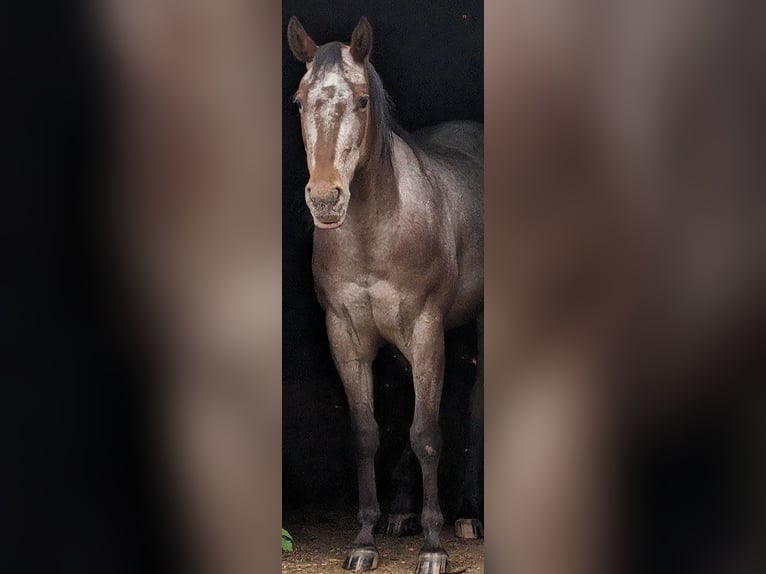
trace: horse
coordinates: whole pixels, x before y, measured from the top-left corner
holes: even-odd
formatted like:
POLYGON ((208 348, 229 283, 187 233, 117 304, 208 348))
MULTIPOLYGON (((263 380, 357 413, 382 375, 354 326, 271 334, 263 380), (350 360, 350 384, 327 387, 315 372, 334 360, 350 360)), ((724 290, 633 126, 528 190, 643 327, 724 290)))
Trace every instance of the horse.
MULTIPOLYGON (((352 32, 350 43, 333 42, 317 46, 294 15, 287 24, 287 41, 294 56, 307 66, 293 99, 298 108, 310 177, 305 189, 305 199, 314 223, 312 267, 318 301, 324 310, 330 350, 348 400, 357 461, 360 529, 342 566, 348 570, 362 571, 376 568, 379 556, 373 534, 381 514, 376 491, 375 456, 379 443, 378 426, 374 416, 372 362, 385 342, 395 346, 411 365, 415 399, 414 414, 409 433, 411 448, 422 469, 423 503, 421 518, 424 541, 417 558, 417 574, 445 573, 449 559, 440 538, 443 519, 438 496, 437 472, 443 442, 438 421, 444 371, 444 331, 477 320, 480 342, 483 329, 483 125, 473 122, 447 122, 409 134, 394 120, 390 100, 370 60, 374 31, 364 16, 352 32)), ((482 367, 478 368, 474 412, 480 414, 482 367)))

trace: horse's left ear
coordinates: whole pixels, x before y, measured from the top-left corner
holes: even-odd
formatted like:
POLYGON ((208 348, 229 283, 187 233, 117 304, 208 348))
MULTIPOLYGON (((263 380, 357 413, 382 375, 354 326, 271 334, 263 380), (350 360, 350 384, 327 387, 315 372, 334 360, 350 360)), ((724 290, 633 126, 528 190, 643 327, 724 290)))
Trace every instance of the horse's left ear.
POLYGON ((351 54, 356 61, 360 63, 367 63, 372 49, 372 42, 373 34, 372 27, 366 17, 362 16, 359 21, 352 34, 350 45, 351 54))

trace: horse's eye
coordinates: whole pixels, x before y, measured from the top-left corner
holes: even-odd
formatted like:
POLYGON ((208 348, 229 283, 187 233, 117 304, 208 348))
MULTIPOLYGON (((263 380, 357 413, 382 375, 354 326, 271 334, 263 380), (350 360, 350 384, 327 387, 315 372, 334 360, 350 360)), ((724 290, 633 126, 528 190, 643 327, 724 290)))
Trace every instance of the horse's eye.
POLYGON ((358 105, 359 109, 365 109, 367 106, 369 101, 369 97, 367 96, 361 96, 358 101, 358 105))
POLYGON ((296 98, 294 101, 297 107, 299 112, 302 112, 303 108, 302 103, 300 99, 296 98))

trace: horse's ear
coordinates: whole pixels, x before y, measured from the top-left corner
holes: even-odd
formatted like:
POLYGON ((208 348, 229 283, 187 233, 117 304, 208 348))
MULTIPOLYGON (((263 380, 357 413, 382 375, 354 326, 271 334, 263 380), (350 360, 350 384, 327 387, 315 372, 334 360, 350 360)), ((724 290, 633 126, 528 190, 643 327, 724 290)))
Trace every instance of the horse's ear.
POLYGON ((362 16, 359 21, 352 34, 350 46, 351 54, 356 61, 360 63, 367 63, 372 49, 372 42, 373 34, 372 27, 366 17, 362 16))
POLYGON ((306 32, 296 16, 292 16, 289 21, 287 31, 288 43, 293 54, 298 60, 307 64, 312 61, 317 50, 317 45, 306 32))

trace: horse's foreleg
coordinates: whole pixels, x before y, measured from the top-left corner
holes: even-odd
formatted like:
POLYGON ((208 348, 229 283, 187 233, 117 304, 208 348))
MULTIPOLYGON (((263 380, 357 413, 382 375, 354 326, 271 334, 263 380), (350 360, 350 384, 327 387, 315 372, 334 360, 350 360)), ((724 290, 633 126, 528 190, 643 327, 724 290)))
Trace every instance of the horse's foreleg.
POLYGON ((416 324, 413 330, 412 343, 410 350, 415 394, 415 407, 413 421, 410 431, 410 438, 413 451, 420 462, 423 478, 423 507, 421 520, 425 541, 419 554, 416 574, 438 574, 447 570, 447 555, 441 543, 440 536, 443 520, 438 497, 438 467, 442 441, 439 425, 439 410, 443 383, 444 365, 444 336, 442 322, 431 316, 424 316, 416 324))
POLYGON ((380 510, 376 491, 375 468, 375 456, 379 443, 378 425, 374 417, 373 384, 371 365, 376 350, 371 339, 367 339, 347 320, 328 315, 327 323, 329 339, 334 360, 343 384, 348 401, 354 438, 357 461, 359 504, 358 518, 361 528, 343 565, 345 569, 358 571, 374 569, 377 565, 378 553, 374 539, 374 529, 380 517, 380 510))

